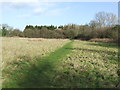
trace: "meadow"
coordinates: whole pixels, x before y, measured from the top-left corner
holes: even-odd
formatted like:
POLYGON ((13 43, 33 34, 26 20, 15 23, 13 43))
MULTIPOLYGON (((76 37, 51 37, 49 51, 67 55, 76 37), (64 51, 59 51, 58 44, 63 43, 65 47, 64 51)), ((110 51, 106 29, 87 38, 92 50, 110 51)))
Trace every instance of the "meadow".
POLYGON ((77 40, 61 39, 55 39, 33 38, 7 38, 3 37, 2 40, 2 77, 3 75, 2 82, 2 87, 5 88, 115 88, 119 81, 118 80, 119 77, 117 73, 118 67, 118 49, 117 44, 109 43, 102 43, 77 40))

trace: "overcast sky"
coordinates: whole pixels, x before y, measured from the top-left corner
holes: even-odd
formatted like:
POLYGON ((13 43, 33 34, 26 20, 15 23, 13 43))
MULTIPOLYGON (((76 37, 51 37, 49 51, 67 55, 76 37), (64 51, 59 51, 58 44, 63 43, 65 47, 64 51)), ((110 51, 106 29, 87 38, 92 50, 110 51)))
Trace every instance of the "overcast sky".
POLYGON ((1 16, 2 21, 0 20, 1 25, 2 23, 7 24, 16 28, 23 30, 26 25, 54 25, 58 26, 60 25, 69 24, 74 23, 72 24, 77 24, 81 25, 86 24, 90 22, 90 20, 94 19, 95 14, 98 12, 103 11, 107 12, 111 12, 117 15, 118 15, 118 3, 116 2, 41 2, 38 0, 29 0, 29 3, 28 0, 19 0, 16 2, 2 2, 0 6, 1 14, 0 14, 2 17, 1 16))

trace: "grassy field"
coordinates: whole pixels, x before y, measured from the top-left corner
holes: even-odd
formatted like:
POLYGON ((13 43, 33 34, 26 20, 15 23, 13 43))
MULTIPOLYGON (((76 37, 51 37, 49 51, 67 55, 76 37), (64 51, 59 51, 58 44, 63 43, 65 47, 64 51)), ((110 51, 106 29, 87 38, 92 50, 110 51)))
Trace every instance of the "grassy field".
POLYGON ((46 39, 38 38, 40 39, 34 38, 3 38, 3 42, 2 53, 3 58, 2 62, 3 70, 2 75, 3 73, 3 80, 2 78, 3 84, 3 88, 15 88, 17 87, 22 88, 35 87, 39 88, 42 87, 55 88, 59 87, 61 88, 65 87, 73 88, 77 87, 78 88, 101 88, 99 87, 108 88, 115 88, 118 83, 118 78, 119 78, 117 74, 118 64, 118 48, 116 44, 99 43, 95 42, 91 42, 75 40, 74 41, 66 39, 46 39))

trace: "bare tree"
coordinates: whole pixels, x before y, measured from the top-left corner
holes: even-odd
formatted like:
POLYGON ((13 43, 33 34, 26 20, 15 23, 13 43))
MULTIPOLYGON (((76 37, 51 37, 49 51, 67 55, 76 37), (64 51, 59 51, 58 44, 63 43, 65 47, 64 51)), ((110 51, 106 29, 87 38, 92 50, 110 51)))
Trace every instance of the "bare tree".
POLYGON ((106 17, 105 12, 98 12, 97 14, 96 12, 95 19, 97 23, 98 23, 99 27, 104 27, 105 25, 106 20, 105 22, 106 17))
POLYGON ((106 13, 106 24, 107 26, 111 26, 117 24, 118 23, 118 19, 116 15, 112 13, 106 13))
POLYGON ((94 20, 91 20, 89 24, 90 27, 94 29, 95 28, 100 24, 94 20))
POLYGON ((8 30, 13 30, 13 27, 12 27, 7 24, 2 24, 0 25, 1 29, 4 28, 8 30))
POLYGON ((115 25, 118 23, 118 19, 116 15, 112 13, 101 12, 97 12, 99 13, 96 13, 95 18, 95 20, 98 25, 98 27, 103 27, 115 25))

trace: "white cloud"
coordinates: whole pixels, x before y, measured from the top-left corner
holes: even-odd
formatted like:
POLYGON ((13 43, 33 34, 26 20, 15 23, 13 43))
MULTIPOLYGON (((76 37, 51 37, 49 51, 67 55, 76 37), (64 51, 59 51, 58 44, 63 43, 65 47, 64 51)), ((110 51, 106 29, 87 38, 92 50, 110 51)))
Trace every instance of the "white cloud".
POLYGON ((119 0, 0 0, 0 2, 119 2, 119 0))
POLYGON ((53 3, 41 2, 43 3, 37 3, 34 8, 33 11, 34 14, 38 15, 43 13, 47 11, 50 7, 53 7, 57 4, 53 3))
POLYGON ((14 2, 18 3, 22 3, 20 2, 24 3, 23 2, 25 3, 32 2, 38 3, 40 1, 38 0, 0 0, 0 2, 9 2, 16 3, 14 2))
MULTIPOLYGON (((29 9, 32 11, 30 12, 36 15, 40 15, 41 14, 46 10, 51 7, 55 6, 56 4, 52 2, 39 2, 39 0, 9 0, 9 2, 5 2, 6 0, 2 3, 2 6, 1 4, 2 9, 6 9, 3 11, 10 11, 16 9, 16 10, 19 9, 29 9), (10 2, 11 1, 13 2, 10 2)), ((28 17, 25 15, 21 16, 17 16, 20 17, 28 17)))
POLYGON ((61 15, 61 9, 55 9, 50 11, 49 11, 45 14, 48 16, 57 16, 61 15))
POLYGON ((62 15, 70 9, 70 7, 64 7, 66 8, 62 8, 54 9, 52 10, 47 12, 46 15, 49 16, 58 16, 62 15))
MULTIPOLYGON (((40 8, 45 9, 45 8, 49 8, 49 7, 55 6, 55 3, 52 2, 40 2, 39 0, 13 0, 13 1, 12 0, 9 0, 9 2, 3 2, 1 5, 3 9, 4 8, 4 9, 20 9, 21 8, 21 9, 29 8, 30 9, 31 8, 31 9, 34 9, 35 13, 37 9, 37 11, 40 11, 40 8), (11 3, 10 1, 12 1, 11 3), (14 2, 13 1, 14 1, 14 2), (24 1, 25 1, 25 2, 24 1), (39 9, 39 10, 38 10, 39 9)), ((6 1, 6 0, 5 0, 6 1)))
POLYGON ((15 17, 17 18, 28 18, 32 15, 26 14, 22 15, 19 15, 15 17))
POLYGON ((46 10, 43 8, 35 8, 34 11, 35 14, 40 14, 46 10))

